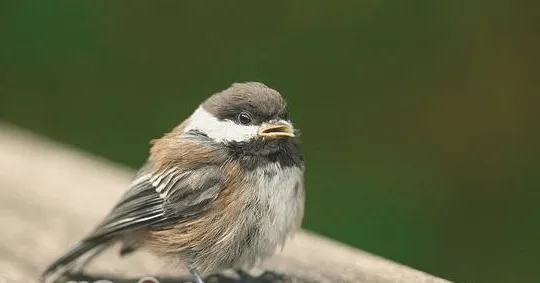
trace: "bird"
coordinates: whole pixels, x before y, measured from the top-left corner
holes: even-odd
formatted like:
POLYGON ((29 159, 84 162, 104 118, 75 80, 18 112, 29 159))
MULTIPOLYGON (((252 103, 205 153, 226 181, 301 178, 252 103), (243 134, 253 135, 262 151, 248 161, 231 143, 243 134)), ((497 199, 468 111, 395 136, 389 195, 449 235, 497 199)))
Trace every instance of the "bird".
POLYGON ((81 269, 97 255, 115 243, 120 243, 120 257, 141 249, 146 250, 191 273, 195 283, 203 283, 204 276, 229 269, 246 270, 270 257, 290 239, 301 227, 304 216, 305 196, 304 176, 305 170, 305 161, 300 147, 299 130, 292 125, 286 101, 278 91, 260 82, 240 82, 211 94, 184 121, 157 139, 152 140, 146 160, 135 175, 127 189, 110 211, 95 228, 43 271, 41 279, 44 283, 54 276, 58 278, 76 269, 81 269))

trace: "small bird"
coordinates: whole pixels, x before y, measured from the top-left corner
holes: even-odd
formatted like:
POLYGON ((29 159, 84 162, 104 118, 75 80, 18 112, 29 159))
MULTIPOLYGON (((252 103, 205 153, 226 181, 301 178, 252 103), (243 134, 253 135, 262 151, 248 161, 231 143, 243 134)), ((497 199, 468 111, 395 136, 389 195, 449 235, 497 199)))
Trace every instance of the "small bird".
POLYGON ((273 254, 302 225, 305 198, 304 183, 305 163, 299 146, 298 133, 291 123, 286 102, 277 91, 259 82, 235 83, 228 88, 210 96, 184 121, 164 136, 153 141, 147 161, 139 170, 128 189, 109 213, 90 233, 44 271, 41 279, 45 281, 54 275, 59 276, 81 268, 98 254, 114 243, 121 242, 120 256, 126 255, 140 248, 145 249, 189 271, 197 283, 204 283, 201 276, 228 269, 242 270, 253 266, 273 254))

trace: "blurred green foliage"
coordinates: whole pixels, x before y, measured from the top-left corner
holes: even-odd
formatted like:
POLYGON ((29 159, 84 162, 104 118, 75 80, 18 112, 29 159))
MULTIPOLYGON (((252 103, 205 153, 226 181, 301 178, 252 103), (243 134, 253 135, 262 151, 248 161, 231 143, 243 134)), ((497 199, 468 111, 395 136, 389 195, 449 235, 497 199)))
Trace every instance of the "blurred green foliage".
POLYGON ((150 139, 158 137, 189 115, 204 98, 236 81, 259 80, 277 89, 288 99, 294 122, 301 130, 308 164, 307 185, 308 194, 306 228, 391 259, 458 282, 535 282, 540 276, 538 268, 540 245, 540 214, 538 190, 540 185, 539 76, 540 51, 539 6, 535 1, 318 1, 222 2, 169 1, 125 2, 99 1, 54 2, 0 1, 0 118, 137 168, 145 159, 150 139))

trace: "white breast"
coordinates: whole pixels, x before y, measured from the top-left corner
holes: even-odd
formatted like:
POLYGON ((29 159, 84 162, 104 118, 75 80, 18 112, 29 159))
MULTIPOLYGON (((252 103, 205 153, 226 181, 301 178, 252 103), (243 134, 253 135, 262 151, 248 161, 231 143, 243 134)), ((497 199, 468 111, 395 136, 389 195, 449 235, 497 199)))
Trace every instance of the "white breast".
POLYGON ((245 229, 255 229, 254 238, 250 240, 252 245, 249 252, 243 256, 244 260, 243 264, 249 265, 272 255, 276 249, 284 244, 287 238, 291 235, 301 222, 304 210, 304 199, 303 168, 294 166, 290 167, 281 167, 279 163, 270 163, 262 167, 251 171, 247 176, 247 183, 252 184, 253 188, 246 191, 246 199, 249 199, 251 203, 246 204, 245 208, 246 212, 243 216, 244 225, 245 229))

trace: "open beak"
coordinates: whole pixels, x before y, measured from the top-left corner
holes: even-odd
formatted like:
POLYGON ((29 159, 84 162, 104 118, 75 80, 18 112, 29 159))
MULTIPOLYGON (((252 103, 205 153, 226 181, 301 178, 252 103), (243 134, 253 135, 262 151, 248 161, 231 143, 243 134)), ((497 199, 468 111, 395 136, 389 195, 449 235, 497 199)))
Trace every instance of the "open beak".
POLYGON ((293 129, 290 125, 286 124, 270 123, 272 124, 267 124, 262 126, 259 130, 258 132, 259 136, 269 138, 278 138, 295 137, 293 129))

